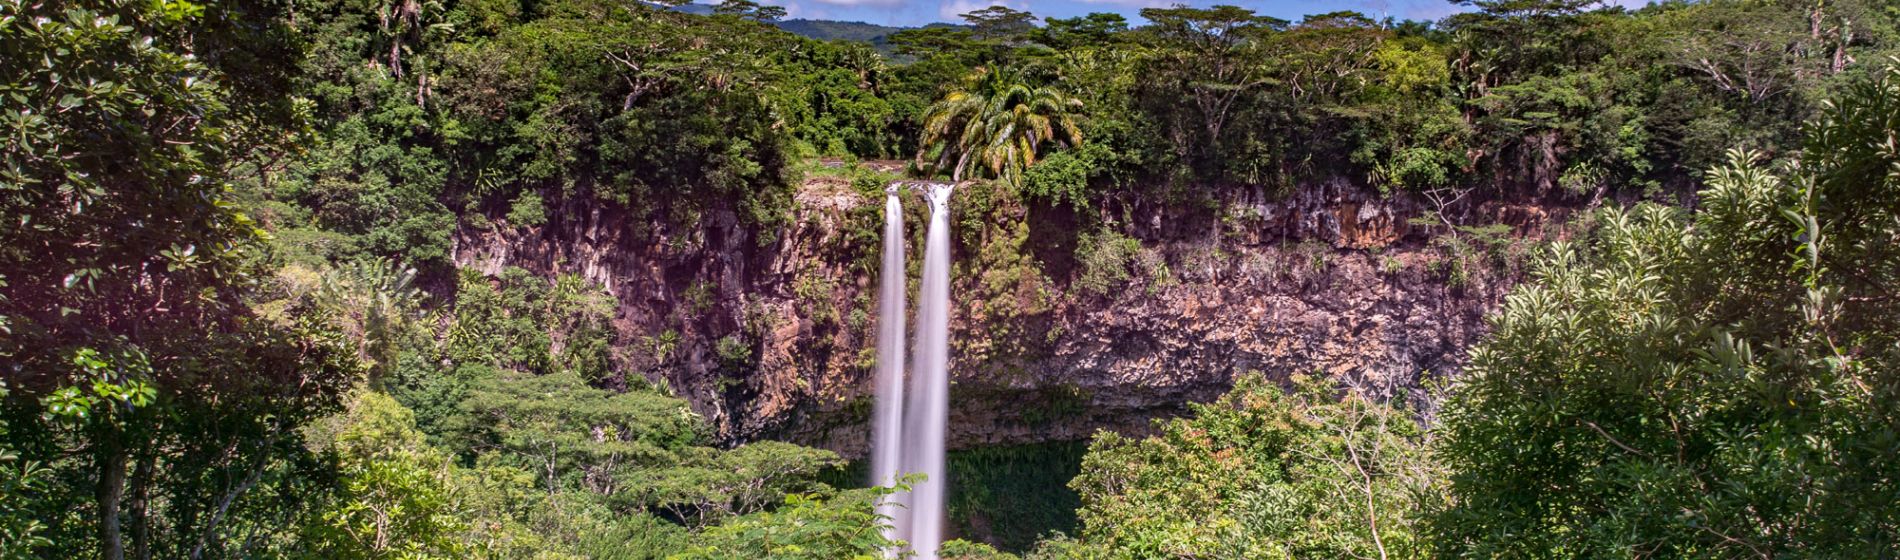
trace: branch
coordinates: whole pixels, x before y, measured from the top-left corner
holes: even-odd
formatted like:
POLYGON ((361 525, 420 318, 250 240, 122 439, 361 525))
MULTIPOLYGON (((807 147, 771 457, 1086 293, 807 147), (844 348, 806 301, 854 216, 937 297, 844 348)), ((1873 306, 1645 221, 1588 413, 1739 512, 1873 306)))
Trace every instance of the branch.
POLYGON ((1627 445, 1613 437, 1593 422, 1579 419, 1579 421, 1592 429, 1616 446, 1628 452, 1636 454, 1645 457, 1653 458, 1653 455, 1639 450, 1627 445))

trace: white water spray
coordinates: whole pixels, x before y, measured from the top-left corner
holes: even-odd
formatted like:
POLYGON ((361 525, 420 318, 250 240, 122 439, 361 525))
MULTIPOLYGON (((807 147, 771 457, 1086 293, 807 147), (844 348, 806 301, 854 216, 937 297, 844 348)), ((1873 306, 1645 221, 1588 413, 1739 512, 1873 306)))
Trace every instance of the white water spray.
POLYGON ((912 550, 920 560, 935 560, 942 537, 946 477, 944 448, 948 413, 948 343, 950 243, 948 204, 953 185, 932 183, 926 187, 925 195, 930 212, 921 282, 914 367, 905 408, 905 427, 902 443, 902 473, 924 473, 926 479, 917 483, 905 503, 909 505, 907 535, 912 550))
MULTIPOLYGON (((894 184, 886 189, 885 224, 878 294, 879 306, 877 321, 879 332, 876 341, 876 400, 874 404, 872 455, 872 484, 880 486, 894 485, 902 467, 902 429, 905 356, 904 351, 906 278, 902 207, 900 200, 901 186, 894 184)), ((895 540, 906 539, 907 517, 898 497, 892 494, 878 504, 878 513, 891 519, 892 526, 886 528, 885 537, 895 540)))

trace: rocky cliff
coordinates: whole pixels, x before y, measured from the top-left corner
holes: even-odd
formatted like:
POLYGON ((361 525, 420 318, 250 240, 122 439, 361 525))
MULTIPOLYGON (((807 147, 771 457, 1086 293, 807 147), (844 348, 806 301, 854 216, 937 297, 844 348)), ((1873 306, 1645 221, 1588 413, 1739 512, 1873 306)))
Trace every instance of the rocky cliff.
MULTIPOLYGON (((1141 430, 1152 418, 1182 413, 1189 402, 1212 400, 1248 370, 1283 379, 1298 373, 1325 375, 1379 395, 1429 407, 1423 380, 1456 373, 1465 348, 1484 332, 1483 317, 1518 275, 1518 254, 1557 221, 1537 207, 1487 204, 1466 215, 1468 223, 1507 224, 1482 241, 1448 237, 1447 229, 1417 226, 1418 203, 1336 181, 1308 186, 1287 197, 1252 196, 1184 210, 1124 202, 1085 217, 1063 207, 1028 205, 986 185, 964 185, 956 195, 951 444, 955 447, 1085 438, 1098 429, 1141 430)), ((464 225, 456 236, 457 264, 492 272, 514 265, 542 274, 574 273, 599 283, 618 300, 616 361, 623 370, 672 387, 733 442, 771 436, 859 455, 868 437, 876 260, 882 194, 847 181, 820 177, 803 182, 790 225, 773 232, 751 231, 730 211, 710 211, 682 223, 657 223, 613 207, 575 202, 553 207, 544 226, 464 225)), ((921 241, 921 213, 912 214, 910 243, 921 241)))

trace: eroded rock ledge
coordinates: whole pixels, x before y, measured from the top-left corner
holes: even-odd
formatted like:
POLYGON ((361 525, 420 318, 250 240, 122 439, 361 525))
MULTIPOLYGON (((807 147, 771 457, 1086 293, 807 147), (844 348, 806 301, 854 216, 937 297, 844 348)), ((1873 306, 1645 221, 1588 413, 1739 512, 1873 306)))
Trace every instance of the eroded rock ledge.
MULTIPOLYGON (((1086 438, 1098 429, 1141 431, 1152 418, 1180 414, 1187 403, 1212 400, 1248 370, 1283 379, 1295 374, 1322 374, 1382 396, 1430 408, 1422 380, 1457 372, 1465 349, 1484 332, 1484 318, 1518 274, 1505 258, 1473 257, 1464 274, 1412 219, 1420 213, 1417 204, 1337 181, 1301 189, 1292 198, 1226 201, 1216 218, 1123 211, 1113 228, 1141 243, 1125 264, 1129 277, 1096 294, 1072 282, 1085 266, 1068 261, 1076 234, 1056 219, 1017 212, 1014 249, 993 249, 1009 227, 959 233, 953 291, 952 447, 1086 438)), ((456 235, 456 262, 492 273, 513 265, 541 274, 572 273, 601 284, 618 300, 616 362, 623 371, 669 385, 732 442, 771 436, 859 455, 868 436, 875 256, 881 205, 836 181, 813 180, 799 190, 793 224, 764 244, 730 212, 708 212, 693 224, 665 226, 606 205, 569 203, 555 207, 541 227, 463 226, 456 235)), ((1470 222, 1510 224, 1517 238, 1541 237, 1560 211, 1490 203, 1472 214, 1470 222)), ((959 228, 983 223, 963 214, 959 228)))

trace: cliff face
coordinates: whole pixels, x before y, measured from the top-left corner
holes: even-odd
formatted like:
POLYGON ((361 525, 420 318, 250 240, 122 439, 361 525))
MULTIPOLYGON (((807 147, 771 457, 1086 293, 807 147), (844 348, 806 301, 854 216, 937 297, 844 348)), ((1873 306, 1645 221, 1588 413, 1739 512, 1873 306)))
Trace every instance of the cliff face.
MULTIPOLYGON (((1222 202, 1218 211, 1145 211, 1129 203, 1096 221, 1117 234, 1078 233, 1077 217, 1058 208, 1029 209, 979 185, 968 185, 957 193, 953 331, 952 447, 1086 438, 1098 429, 1142 430, 1152 418, 1183 413, 1186 403, 1212 400, 1248 370, 1283 380, 1294 374, 1317 374, 1429 408, 1422 380, 1456 373, 1466 347, 1483 334, 1483 313, 1494 307, 1517 274, 1510 253, 1528 242, 1503 243, 1457 255, 1413 223, 1418 204, 1334 182, 1302 188, 1291 198, 1254 197, 1222 202)), ((764 243, 730 212, 708 212, 690 224, 658 225, 609 206, 572 203, 553 209, 543 227, 463 226, 455 239, 457 264, 492 272, 515 265, 541 274, 574 273, 601 284, 618 300, 616 361, 626 372, 670 385, 731 441, 774 437, 860 455, 869 433, 876 255, 883 200, 821 178, 801 187, 792 224, 764 243)), ((1511 224, 1514 237, 1537 237, 1553 220, 1535 207, 1486 205, 1466 221, 1511 224)), ((907 222, 914 261, 923 222, 915 213, 907 222)))

